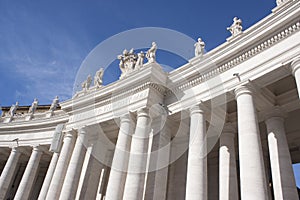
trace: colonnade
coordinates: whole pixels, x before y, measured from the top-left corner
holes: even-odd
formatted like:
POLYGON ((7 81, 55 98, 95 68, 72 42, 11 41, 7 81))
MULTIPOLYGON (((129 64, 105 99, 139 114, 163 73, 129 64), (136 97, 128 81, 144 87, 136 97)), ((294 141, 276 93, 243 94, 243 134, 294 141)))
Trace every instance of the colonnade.
MULTIPOLYGON (((233 123, 226 123, 219 141, 219 199, 226 200, 233 200, 237 199, 250 200, 254 199, 261 200, 268 199, 268 182, 267 182, 261 141, 262 137, 259 129, 252 85, 242 85, 235 88, 234 92, 237 105, 237 129, 233 123), (235 148, 235 137, 238 137, 238 149, 235 148)), ((129 113, 120 117, 120 127, 106 189, 105 200, 117 200, 122 199, 139 200, 145 198, 145 192, 149 159, 149 139, 152 133, 151 120, 148 109, 142 108, 137 111, 137 120, 133 120, 129 113)), ((77 199, 84 194, 78 194, 78 186, 86 185, 82 192, 87 192, 87 184, 83 183, 82 174, 88 174, 83 167, 85 160, 92 160, 96 158, 87 158, 86 147, 90 145, 87 131, 84 127, 74 131, 69 131, 65 133, 62 147, 60 153, 53 153, 51 161, 39 195, 40 200, 47 199, 51 200, 56 199, 64 200, 69 199, 77 199)), ((266 112, 265 118, 274 196, 276 200, 283 199, 298 199, 291 159, 284 126, 284 114, 276 105, 272 111, 266 112)), ((208 199, 208 189, 206 139, 206 129, 205 110, 201 104, 191 106, 189 110, 190 118, 189 145, 188 151, 185 199, 190 200, 208 199)), ((43 152, 39 146, 34 146, 14 199, 28 199, 33 186, 43 152)), ((22 151, 22 147, 13 147, 0 177, 0 199, 4 199, 13 180, 22 151)), ((88 189, 96 191, 89 198, 103 199, 104 196, 99 197, 99 188, 105 190, 103 186, 99 187, 100 178, 104 176, 100 171, 106 167, 102 164, 95 164, 99 172, 92 182, 99 184, 90 184, 88 189)), ((297 84, 298 93, 300 94, 300 57, 291 63, 291 68, 297 84)), ((160 185, 155 185, 156 188, 166 188, 163 190, 153 190, 162 197, 166 197, 167 185, 166 181, 160 181, 160 185)), ((163 171, 162 177, 168 174, 168 171, 163 171)))

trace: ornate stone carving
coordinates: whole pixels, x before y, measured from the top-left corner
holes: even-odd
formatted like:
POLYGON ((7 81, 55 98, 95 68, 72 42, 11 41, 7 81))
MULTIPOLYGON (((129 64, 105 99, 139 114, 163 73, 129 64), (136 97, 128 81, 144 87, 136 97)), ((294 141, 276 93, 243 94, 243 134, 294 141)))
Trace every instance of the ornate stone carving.
POLYGON ((8 113, 9 116, 12 117, 14 116, 19 105, 19 104, 17 101, 15 105, 14 103, 10 108, 9 112, 8 113))
POLYGON ((152 63, 156 62, 156 54, 157 46, 155 42, 152 42, 152 44, 151 48, 147 51, 146 56, 147 60, 148 58, 148 63, 152 63))
POLYGON ((195 50, 195 56, 202 56, 204 53, 205 44, 200 37, 199 39, 198 37, 198 41, 194 44, 195 50))
POLYGON ((138 52, 138 57, 136 62, 135 69, 140 69, 143 65, 145 55, 142 50, 139 54, 138 52))
POLYGON ((102 80, 104 72, 104 69, 102 68, 100 68, 96 73, 94 77, 94 85, 98 88, 100 88, 101 87, 103 82, 102 80))
POLYGON ((83 82, 81 86, 82 86, 83 91, 87 91, 90 87, 92 80, 91 75, 88 75, 87 79, 83 82))
POLYGON ((38 104, 38 100, 39 99, 35 98, 32 104, 29 109, 28 113, 30 114, 34 114, 35 110, 36 111, 38 104))
POLYGON ((132 49, 128 52, 127 48, 126 50, 125 48, 122 55, 118 55, 118 57, 117 57, 120 61, 119 66, 122 73, 120 78, 122 78, 135 69, 135 65, 137 60, 137 55, 135 54, 133 49, 132 49))
POLYGON ((237 18, 238 17, 234 17, 233 20, 233 24, 229 27, 226 29, 230 31, 233 37, 236 36, 242 32, 242 20, 237 18))
POLYGON ((57 95, 53 100, 49 110, 50 111, 52 112, 56 110, 59 104, 59 99, 57 95))

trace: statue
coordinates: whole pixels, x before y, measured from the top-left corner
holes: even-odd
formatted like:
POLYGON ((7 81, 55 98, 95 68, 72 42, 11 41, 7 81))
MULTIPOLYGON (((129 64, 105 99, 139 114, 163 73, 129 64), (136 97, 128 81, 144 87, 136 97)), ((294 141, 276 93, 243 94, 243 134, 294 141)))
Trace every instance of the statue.
POLYGON ((122 73, 120 78, 122 78, 135 69, 136 62, 137 60, 137 56, 134 52, 134 49, 132 49, 129 51, 125 49, 124 50, 122 55, 118 55, 118 57, 117 57, 120 61, 119 66, 122 73))
POLYGON ((147 60, 148 58, 148 63, 152 63, 156 62, 156 54, 157 46, 155 42, 152 42, 152 44, 151 48, 147 51, 146 56, 147 60))
POLYGON ((138 52, 138 57, 136 62, 135 69, 140 69, 143 65, 145 55, 144 54, 142 50, 139 54, 138 52))
POLYGON ((9 116, 13 117, 14 116, 19 105, 19 104, 17 101, 15 105, 14 104, 11 106, 8 115, 9 113, 9 116))
POLYGON ((28 113, 33 114, 34 114, 34 113, 36 110, 38 105, 38 101, 37 98, 35 98, 30 108, 29 109, 28 113))
POLYGON ((199 39, 198 37, 198 43, 197 41, 194 45, 195 49, 195 56, 202 56, 204 53, 205 44, 200 37, 199 39))
POLYGON ((87 80, 85 80, 82 84, 82 89, 85 91, 87 91, 90 87, 92 80, 91 76, 89 75, 88 74, 87 80))
POLYGON ((49 110, 52 111, 52 112, 56 110, 59 104, 59 99, 57 95, 53 100, 49 110))
POLYGON ((230 31, 233 37, 241 33, 242 31, 242 20, 237 18, 238 17, 234 17, 233 20, 233 24, 229 27, 226 29, 230 31))
POLYGON ((102 68, 100 68, 96 73, 94 77, 94 85, 98 88, 100 88, 101 87, 103 82, 102 79, 104 73, 104 69, 102 68))

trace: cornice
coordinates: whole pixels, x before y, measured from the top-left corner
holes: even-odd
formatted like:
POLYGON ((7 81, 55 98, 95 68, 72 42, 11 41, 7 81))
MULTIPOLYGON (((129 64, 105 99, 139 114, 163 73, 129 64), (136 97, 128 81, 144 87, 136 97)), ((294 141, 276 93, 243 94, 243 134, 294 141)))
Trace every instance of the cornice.
MULTIPOLYGON (((265 50, 268 49, 276 44, 282 40, 288 37, 294 33, 299 31, 300 29, 300 20, 296 21, 298 22, 295 22, 291 25, 279 31, 275 34, 267 39, 264 40, 255 46, 245 51, 229 61, 226 62, 215 68, 208 71, 202 73, 196 77, 194 79, 187 81, 183 84, 176 85, 176 86, 168 90, 167 95, 170 95, 171 92, 175 93, 179 91, 181 91, 187 88, 190 88, 201 83, 218 75, 222 73, 251 58, 265 50)), ((211 61, 206 62, 211 65, 211 61)), ((204 69, 207 67, 203 67, 204 69)))
POLYGON ((288 2, 285 9, 275 13, 272 13, 243 32, 240 36, 222 44, 218 47, 208 52, 202 58, 196 57, 192 58, 188 63, 170 72, 169 78, 173 81, 175 88, 170 90, 181 90, 198 84, 228 70, 241 63, 251 58, 265 50, 273 46, 294 33, 299 31, 300 5, 300 1, 295 1, 291 2, 288 2))

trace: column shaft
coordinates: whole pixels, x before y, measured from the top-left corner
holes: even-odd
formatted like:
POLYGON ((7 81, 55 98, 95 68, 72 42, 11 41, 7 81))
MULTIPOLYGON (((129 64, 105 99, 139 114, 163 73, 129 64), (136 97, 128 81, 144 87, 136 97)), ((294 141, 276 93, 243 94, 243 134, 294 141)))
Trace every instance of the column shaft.
POLYGON ((29 199, 30 195, 31 190, 32 191, 38 170, 39 165, 42 154, 42 151, 38 148, 40 147, 34 147, 31 155, 27 165, 21 181, 17 191, 14 199, 16 200, 29 199))
POLYGON ((220 138, 219 159, 219 199, 222 200, 238 200, 238 192, 237 177, 236 164, 235 147, 234 140, 235 130, 232 128, 228 127, 228 125, 225 125, 225 126, 222 133, 220 138))
POLYGON ((53 153, 53 155, 47 171, 46 176, 43 183, 41 190, 39 194, 38 200, 44 200, 46 198, 48 190, 49 190, 50 185, 55 169, 56 166, 58 161, 59 155, 58 153, 53 153))
POLYGON ((124 189, 129 158, 130 147, 132 134, 133 134, 133 124, 128 113, 120 118, 120 127, 117 141, 113 159, 107 187, 106 195, 106 199, 109 200, 122 200, 124 189), (118 188, 118 190, 115 189, 118 188))
POLYGON ((65 177, 67 169, 72 153, 74 147, 75 139, 75 133, 72 131, 68 132, 67 132, 64 138, 64 143, 62 147, 54 173, 51 182, 47 195, 46 199, 49 200, 54 200, 58 199, 60 194, 61 190, 65 177))
POLYGON ((148 153, 147 155, 150 130, 150 118, 148 114, 148 110, 144 109, 140 109, 137 114, 137 123, 135 132, 132 138, 130 154, 127 177, 126 179, 123 199, 138 200, 143 199, 144 191, 145 177, 147 161, 148 153))
POLYGON ((86 151, 86 146, 85 148, 86 142, 86 134, 87 134, 84 128, 80 128, 78 132, 78 136, 76 142, 72 155, 67 171, 65 180, 64 181, 59 200, 74 199, 75 199, 81 172, 83 164, 86 151))
POLYGON ((244 86, 239 86, 235 91, 236 98, 237 102, 238 120, 238 128, 239 150, 240 173, 241 198, 244 200, 264 200, 268 199, 266 177, 262 151, 261 140, 256 115, 256 111, 252 95, 252 91, 248 87, 244 86))
POLYGON ((282 117, 278 117, 274 116, 266 120, 267 129, 268 133, 268 139, 270 160, 272 177, 275 200, 287 199, 294 200, 298 199, 298 195, 295 180, 294 174, 293 172, 291 159, 285 132, 284 127, 284 120, 282 117))
POLYGON ((194 106, 190 109, 190 135, 189 140, 188 161, 187 174, 186 195, 186 199, 189 200, 207 200, 207 168, 206 145, 205 139, 206 133, 206 123, 203 109, 198 105, 194 106))
POLYGON ((19 159, 21 154, 19 148, 15 147, 13 147, 9 157, 1 174, 0 181, 0 199, 5 199, 6 195, 7 195, 8 189, 10 185, 12 182, 15 171, 18 164, 19 159))

